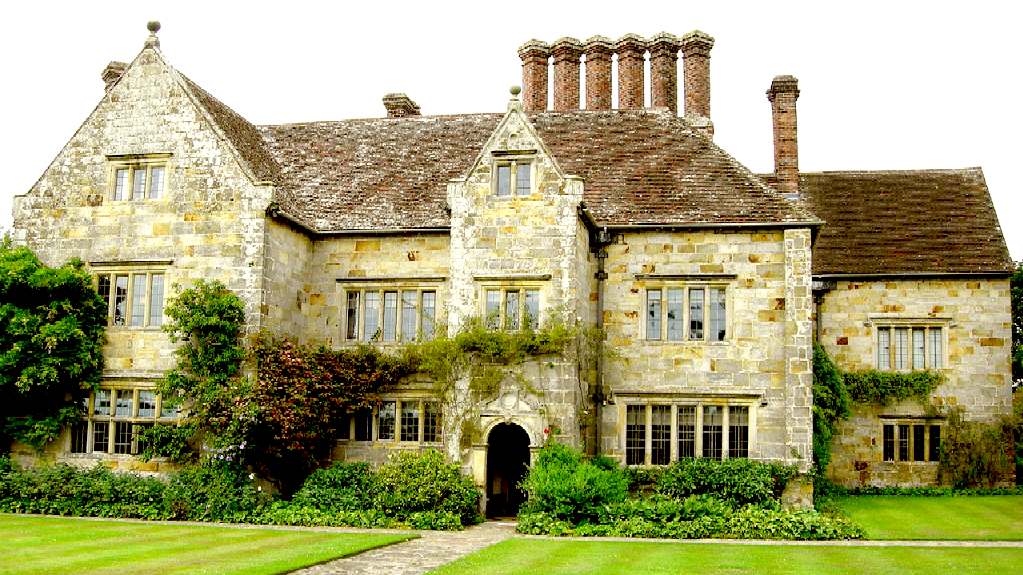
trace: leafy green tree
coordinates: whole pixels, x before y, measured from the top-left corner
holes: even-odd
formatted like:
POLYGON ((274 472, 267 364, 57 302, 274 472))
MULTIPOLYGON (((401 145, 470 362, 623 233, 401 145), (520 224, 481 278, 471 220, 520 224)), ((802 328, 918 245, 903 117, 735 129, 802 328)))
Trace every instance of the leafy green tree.
POLYGON ((8 238, 0 244, 0 451, 7 450, 12 439, 40 447, 56 438, 64 425, 80 417, 81 401, 98 385, 102 371, 102 347, 105 335, 106 303, 94 290, 91 278, 80 260, 73 260, 57 268, 46 267, 27 247, 14 247, 8 238))
POLYGON ((1023 383, 1023 262, 1019 262, 1015 271, 1010 280, 1011 292, 1012 342, 1013 357, 1012 362, 1012 376, 1017 388, 1023 383))

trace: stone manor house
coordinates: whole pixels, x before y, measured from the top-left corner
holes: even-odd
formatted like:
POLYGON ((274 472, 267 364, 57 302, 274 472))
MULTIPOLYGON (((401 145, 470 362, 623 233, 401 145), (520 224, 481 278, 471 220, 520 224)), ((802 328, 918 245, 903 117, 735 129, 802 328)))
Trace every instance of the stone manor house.
MULTIPOLYGON (((774 125, 775 172, 756 175, 714 143, 710 99, 711 37, 703 33, 528 42, 520 48, 523 86, 499 113, 428 116, 404 94, 387 94, 380 118, 255 126, 167 63, 154 30, 133 62, 111 62, 102 73, 106 94, 34 186, 15 200, 15 238, 53 266, 76 256, 86 262, 110 307, 106 367, 102 388, 90 398, 86 418, 47 451, 51 459, 156 471, 162 464, 134 460, 137 427, 180 417, 162 405, 152 386, 174 362, 171 343, 159 327, 173 287, 201 278, 220 279, 244 299, 249 333, 262 329, 336 347, 369 340, 380 346, 457 330, 467 318, 483 316, 512 331, 564 312, 584 326, 602 326, 619 358, 585 371, 571 358, 550 357, 527 362, 488 399, 470 409, 471 426, 460 425, 430 382, 414 380, 386 394, 374 409, 351 415, 335 456, 378 461, 394 449, 441 448, 472 472, 496 513, 516 506, 515 483, 531 454, 550 437, 611 456, 628 465, 662 465, 684 457, 749 458, 811 466, 812 343, 819 340, 843 369, 940 370, 948 379, 931 397, 936 406, 962 405, 971 419, 990 419, 1010 410, 1010 257, 980 168, 805 173, 798 168, 795 77, 778 75, 766 90, 774 125)), ((841 428, 829 474, 841 484, 911 484, 935 482, 943 413, 908 402, 881 408, 860 406, 841 428)))

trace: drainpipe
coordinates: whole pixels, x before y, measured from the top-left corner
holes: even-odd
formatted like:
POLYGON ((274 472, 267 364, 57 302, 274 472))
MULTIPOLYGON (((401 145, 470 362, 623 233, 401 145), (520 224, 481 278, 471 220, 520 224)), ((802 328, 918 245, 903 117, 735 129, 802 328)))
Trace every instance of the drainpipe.
POLYGON ((597 285, 596 320, 595 324, 601 335, 597 342, 595 365, 595 388, 593 396, 594 406, 594 455, 601 455, 602 423, 602 408, 604 401, 604 362, 605 338, 603 333, 604 325, 604 314, 605 282, 608 277, 605 267, 607 255, 606 245, 610 242, 610 235, 605 227, 597 233, 598 244, 596 252, 597 264, 597 270, 595 277, 597 285))

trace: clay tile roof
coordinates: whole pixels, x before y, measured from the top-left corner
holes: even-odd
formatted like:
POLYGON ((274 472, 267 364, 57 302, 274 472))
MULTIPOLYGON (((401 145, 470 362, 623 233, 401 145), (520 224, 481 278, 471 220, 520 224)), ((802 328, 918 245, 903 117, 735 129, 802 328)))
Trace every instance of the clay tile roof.
POLYGON ((740 224, 814 222, 818 219, 799 202, 787 200, 707 138, 695 132, 684 120, 667 111, 636 110, 632 111, 599 111, 537 114, 531 117, 539 134, 566 173, 580 176, 584 179, 585 201, 599 225, 670 224, 740 224))
MULTIPOLYGON (((446 182, 466 173, 502 117, 499 113, 338 121, 260 127, 268 148, 282 168, 282 185, 275 199, 283 211, 319 231, 447 227, 446 182)), ((600 225, 672 224, 785 223, 816 221, 815 217, 798 202, 787 201, 710 141, 692 130, 683 119, 658 111, 536 113, 530 117, 539 135, 564 170, 584 179, 585 201, 600 225)))
POLYGON ((213 120, 235 148, 254 176, 261 181, 278 182, 280 174, 279 166, 267 150, 264 142, 257 128, 225 104, 214 97, 183 74, 182 78, 195 97, 210 115, 213 120))
POLYGON ((813 271, 815 275, 846 274, 1009 273, 1012 265, 981 168, 966 168, 953 170, 863 171, 802 173, 800 187, 814 212, 826 222, 820 231, 814 248, 813 271))

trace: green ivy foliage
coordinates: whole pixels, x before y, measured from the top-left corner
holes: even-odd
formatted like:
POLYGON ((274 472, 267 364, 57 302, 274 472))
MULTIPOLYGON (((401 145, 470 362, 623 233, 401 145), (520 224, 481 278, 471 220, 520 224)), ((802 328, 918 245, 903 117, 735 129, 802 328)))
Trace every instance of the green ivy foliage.
POLYGON ((57 268, 46 267, 27 247, 13 247, 9 239, 4 239, 0 246, 0 452, 6 450, 11 438, 39 448, 57 438, 63 425, 78 418, 81 401, 98 385, 102 370, 102 356, 106 319, 106 304, 93 289, 91 277, 78 259, 57 268))
POLYGON ((843 375, 820 344, 815 344, 813 360, 813 452, 816 469, 820 473, 827 469, 831 456, 831 444, 838 422, 847 418, 850 414, 849 405, 850 399, 843 375))
POLYGON ((166 458, 175 463, 186 463, 194 460, 195 454, 192 442, 196 432, 196 425, 193 421, 179 425, 158 423, 142 429, 139 436, 140 451, 139 456, 145 462, 157 457, 166 458))
POLYGON ((923 401, 944 381, 944 376, 939 372, 927 370, 904 372, 890 372, 874 370, 845 372, 844 379, 850 398, 856 402, 884 406, 897 402, 913 398, 923 401))

